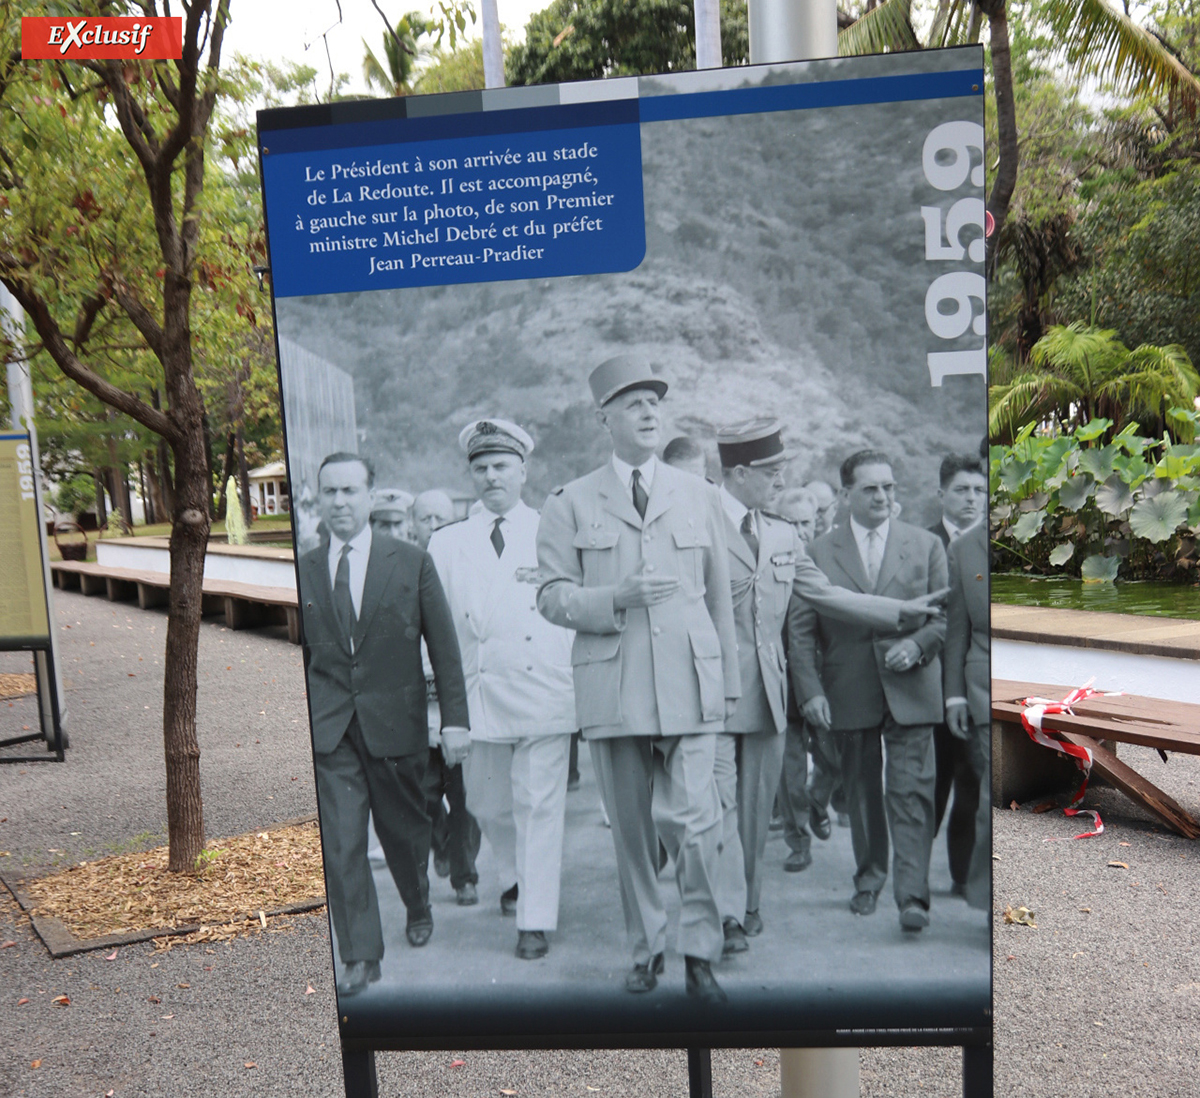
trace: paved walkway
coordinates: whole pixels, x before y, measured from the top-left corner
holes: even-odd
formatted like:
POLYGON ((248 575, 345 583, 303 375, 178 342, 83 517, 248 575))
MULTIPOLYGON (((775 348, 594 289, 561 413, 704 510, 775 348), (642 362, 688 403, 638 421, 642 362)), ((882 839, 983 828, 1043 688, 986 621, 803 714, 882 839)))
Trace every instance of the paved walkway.
POLYGON ((1200 659, 1200 621, 1052 608, 1013 606, 993 603, 991 607, 992 635, 1001 639, 1073 647, 1103 649, 1141 655, 1162 656, 1183 659, 1200 659))
MULTIPOLYGON (((1195 1092, 1195 1033, 1200 1030, 1200 973, 1194 893, 1199 849, 1160 830, 1111 790, 1094 793, 1109 828, 1104 837, 1077 843, 1044 843, 1077 830, 1058 813, 996 811, 996 906, 1026 904, 1037 911, 1040 930, 996 924, 994 937, 997 1093, 1034 1093, 1075 1098, 1124 1093, 1166 1098, 1195 1092)), ((12 903, 0 901, 0 958, 0 1093, 41 1098, 136 1098, 210 1093, 230 1096, 339 1095, 341 1086, 327 923, 323 916, 296 917, 290 930, 213 946, 187 946, 157 956, 148 944, 52 962, 12 903), (65 1008, 51 1002, 64 993, 72 1000, 65 1008)), ((73 727, 68 762, 0 768, 0 863, 32 873, 111 851, 157 845, 164 833, 160 706, 165 614, 69 593, 54 593, 73 727)), ((314 810, 300 654, 277 630, 234 633, 208 621, 201 632, 199 717, 206 818, 213 837, 258 828, 314 810)), ((520 1098, 605 1095, 672 1096, 686 1094, 686 1064, 681 1052, 448 1052, 379 1055, 381 1094, 466 1097, 514 1090, 520 1098)), ((863 1050, 863 1095, 959 1095, 957 1050, 863 1050)), ((778 1092, 778 1060, 771 1050, 741 1050, 714 1054, 715 1094, 767 1097, 778 1092)), ((1192 812, 1200 811, 1200 760, 1176 757, 1167 766, 1149 751, 1135 764, 1192 812)), ((836 835, 795 889, 833 888, 840 836, 836 835)), ((0 738, 34 722, 32 699, 0 702, 0 738)), ((488 919, 497 950, 510 944, 512 920, 488 919)), ((576 833, 600 850, 608 834, 598 827, 576 833)), ((572 795, 574 813, 590 812, 587 791, 572 795)))

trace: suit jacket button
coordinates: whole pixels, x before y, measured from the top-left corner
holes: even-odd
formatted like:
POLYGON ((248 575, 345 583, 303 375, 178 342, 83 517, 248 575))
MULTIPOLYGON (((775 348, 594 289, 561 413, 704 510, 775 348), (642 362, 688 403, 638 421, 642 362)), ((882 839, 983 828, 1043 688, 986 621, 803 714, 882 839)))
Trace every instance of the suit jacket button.
POLYGON ((528 642, 532 641, 532 636, 530 635, 526 635, 525 640, 528 642))
POLYGON ((652 634, 656 636, 661 634, 662 631, 660 626, 654 626, 652 630, 652 634))
POLYGON ((528 673, 533 671, 533 667, 532 665, 528 665, 526 669, 528 673))
POLYGON ((655 570, 655 566, 652 564, 647 564, 645 568, 645 572, 652 572, 655 570))

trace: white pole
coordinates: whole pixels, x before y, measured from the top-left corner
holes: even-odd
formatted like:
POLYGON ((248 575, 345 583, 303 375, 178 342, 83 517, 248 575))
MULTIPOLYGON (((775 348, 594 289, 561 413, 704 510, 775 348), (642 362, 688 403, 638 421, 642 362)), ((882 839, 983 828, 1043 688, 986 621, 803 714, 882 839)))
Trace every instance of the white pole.
POLYGON ((482 41, 485 85, 488 89, 505 87, 502 43, 498 12, 497 0, 482 0, 482 41))
POLYGON ((781 62, 837 56, 837 13, 836 0, 748 0, 748 12, 750 60, 751 64, 781 62))
MULTIPOLYGON (((749 46, 751 64, 783 62, 837 56, 837 0, 748 0, 749 46)), ((780 1049, 781 1081, 781 1098, 859 1098, 859 1051, 856 1047, 826 1049, 780 1049)))
MULTIPOLYGON (((40 456, 34 419, 34 406, 30 370, 27 362, 16 360, 16 356, 7 363, 6 374, 11 424, 15 431, 28 431, 31 446, 38 520, 43 521, 43 495, 40 456)), ((49 623, 50 647, 61 727, 65 737, 67 725, 67 710, 52 605, 52 580, 46 548, 46 538, 43 530, 39 536, 42 547, 43 579, 47 595, 48 607, 51 611, 49 623)), ((24 312, 6 287, 0 284, 0 325, 14 345, 19 347, 24 329, 24 312)), ((52 717, 47 706, 43 706, 43 731, 49 744, 53 740, 52 717)), ((44 683, 39 682, 39 689, 45 689, 44 683)))
POLYGON ((696 43, 696 69, 718 68, 722 66, 721 35, 719 8, 719 0, 694 0, 696 43))

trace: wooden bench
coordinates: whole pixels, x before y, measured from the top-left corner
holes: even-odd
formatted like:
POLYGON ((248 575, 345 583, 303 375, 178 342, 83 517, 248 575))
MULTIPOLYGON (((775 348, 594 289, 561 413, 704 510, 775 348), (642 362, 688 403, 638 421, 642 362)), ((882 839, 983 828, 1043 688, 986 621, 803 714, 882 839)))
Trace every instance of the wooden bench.
MULTIPOLYGON (((1121 790, 1175 832, 1191 839, 1200 838, 1200 823, 1168 795, 1124 763, 1102 743, 1128 743, 1168 751, 1200 755, 1200 705, 1129 695, 1113 697, 1096 696, 1075 704, 1073 714, 1045 715, 1042 730, 1064 741, 1090 748, 1094 756, 1093 772, 1121 790)), ((1026 696, 1059 700, 1069 693, 1071 686, 994 679, 992 683, 993 800, 1000 804, 1062 787, 1069 781, 1079 782, 1074 764, 1030 741, 1020 722, 1026 696)))
MULTIPOLYGON (((262 624, 286 624, 290 642, 300 644, 300 624, 297 594, 291 588, 267 586, 220 579, 204 578, 202 588, 202 614, 224 614, 227 627, 241 629, 262 624)), ((100 565, 93 562, 56 561, 50 563, 55 585, 61 589, 79 589, 85 595, 105 595, 112 601, 136 600, 141 609, 167 605, 170 578, 168 573, 100 565)))

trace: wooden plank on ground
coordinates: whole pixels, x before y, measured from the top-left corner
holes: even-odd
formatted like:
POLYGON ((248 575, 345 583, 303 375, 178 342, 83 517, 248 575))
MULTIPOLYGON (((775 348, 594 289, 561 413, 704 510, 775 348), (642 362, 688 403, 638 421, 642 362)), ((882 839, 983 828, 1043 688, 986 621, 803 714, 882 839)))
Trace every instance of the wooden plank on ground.
POLYGON ((1184 837, 1195 840, 1200 837, 1200 823, 1172 798, 1128 766, 1089 737, 1068 732, 1059 732, 1058 737, 1063 740, 1093 750, 1093 772, 1109 781, 1136 803, 1143 807, 1172 830, 1184 837))

